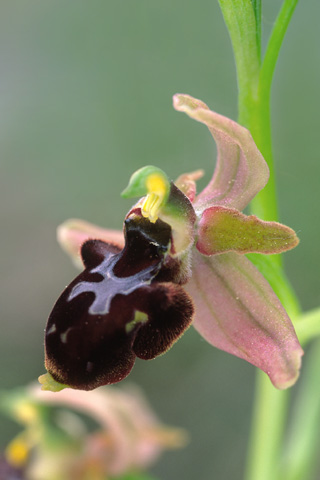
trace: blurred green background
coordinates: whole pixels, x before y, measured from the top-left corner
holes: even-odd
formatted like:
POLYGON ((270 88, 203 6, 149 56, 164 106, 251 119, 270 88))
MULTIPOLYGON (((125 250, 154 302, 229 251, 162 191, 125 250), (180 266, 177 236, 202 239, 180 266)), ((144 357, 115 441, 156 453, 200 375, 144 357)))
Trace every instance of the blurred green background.
MULTIPOLYGON (((47 317, 58 295, 77 273, 54 239, 56 227, 67 218, 75 217, 118 229, 131 203, 118 197, 132 172, 146 164, 160 165, 173 179, 183 172, 203 167, 207 174, 200 187, 209 179, 214 167, 215 146, 205 127, 174 111, 171 105, 171 96, 177 92, 188 93, 203 100, 220 113, 237 119, 236 79, 231 44, 216 0, 183 1, 155 0, 10 1, 1 3, 0 24, 0 103, 1 269, 0 306, 1 310, 0 365, 1 387, 9 388, 32 381, 43 372, 43 332, 47 317)), ((152 471, 163 480, 239 479, 244 465, 254 387, 254 367, 211 347, 191 328, 168 354, 151 362, 137 361, 128 381, 140 384, 163 421, 186 428, 190 433, 192 442, 184 450, 166 454, 152 471)), ((319 136, 319 94, 320 74, 318 24, 320 5, 318 0, 301 1, 296 10, 281 51, 273 86, 272 113, 281 220, 295 229, 300 237, 302 245, 285 256, 287 271, 305 309, 320 305, 319 272, 319 190, 320 166, 318 150, 319 136)), ((272 26, 280 0, 264 0, 263 5, 263 26, 267 35, 272 26)), ((14 424, 1 417, 1 447, 18 430, 14 424)))

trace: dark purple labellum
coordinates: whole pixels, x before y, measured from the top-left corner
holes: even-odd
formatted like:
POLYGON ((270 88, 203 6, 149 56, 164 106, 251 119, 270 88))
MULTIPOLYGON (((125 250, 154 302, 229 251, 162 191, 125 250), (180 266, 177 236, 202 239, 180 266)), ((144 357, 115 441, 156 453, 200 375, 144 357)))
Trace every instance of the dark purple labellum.
MULTIPOLYGON (((49 318, 46 330, 46 367, 55 380, 74 388, 89 390, 102 385, 118 382, 127 376, 132 369, 136 356, 145 359, 151 359, 166 351, 191 323, 193 311, 192 303, 182 287, 170 281, 170 269, 166 265, 166 258, 170 249, 171 235, 171 227, 159 219, 154 225, 145 218, 134 215, 125 221, 125 246, 123 250, 99 240, 90 240, 83 245, 81 253, 86 268, 65 290, 57 301, 49 318), (158 275, 162 282, 157 281, 158 275)), ((172 276, 176 276, 176 271, 172 272, 172 276)))

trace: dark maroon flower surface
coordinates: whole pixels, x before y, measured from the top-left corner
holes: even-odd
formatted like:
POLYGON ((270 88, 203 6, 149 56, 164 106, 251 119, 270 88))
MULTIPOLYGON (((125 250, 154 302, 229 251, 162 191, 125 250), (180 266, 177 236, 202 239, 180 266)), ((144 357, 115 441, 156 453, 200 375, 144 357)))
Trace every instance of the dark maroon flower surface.
POLYGON ((118 382, 128 375, 132 368, 136 357, 144 359, 152 359, 168 350, 191 323, 193 311, 191 300, 181 286, 172 281, 176 276, 176 266, 167 254, 171 240, 171 227, 160 219, 154 223, 133 213, 125 222, 125 248, 121 251, 118 247, 99 240, 89 240, 82 245, 81 254, 86 268, 64 291, 56 303, 49 318, 46 330, 46 366, 49 372, 56 381, 71 387, 89 390, 102 385, 118 382))

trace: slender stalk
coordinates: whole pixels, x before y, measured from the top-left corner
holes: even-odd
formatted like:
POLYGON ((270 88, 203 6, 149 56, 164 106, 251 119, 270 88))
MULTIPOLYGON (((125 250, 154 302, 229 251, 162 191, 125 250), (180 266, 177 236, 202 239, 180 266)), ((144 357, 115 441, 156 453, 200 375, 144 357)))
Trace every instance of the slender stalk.
POLYGON ((251 0, 218 0, 231 40, 233 48, 237 70, 237 80, 239 93, 238 104, 240 123, 247 126, 252 114, 252 110, 257 101, 259 80, 260 64, 259 48, 257 44, 256 25, 256 20, 251 0))
MULTIPOLYGON (((263 62, 260 68, 260 46, 261 32, 260 25, 261 5, 260 0, 218 0, 231 38, 237 69, 237 76, 239 95, 238 105, 239 109, 239 122, 249 129, 257 145, 269 166, 270 172, 270 178, 267 185, 252 202, 250 211, 265 220, 278 220, 277 199, 273 161, 270 104, 271 87, 274 70, 282 42, 291 17, 298 0, 285 0, 275 23, 267 48, 263 62)), ((247 468, 245 476, 246 480, 277 480, 281 448, 283 441, 285 424, 287 412, 288 392, 275 390, 266 377, 262 372, 258 372, 256 391, 256 399, 247 468)), ((279 273, 278 277, 271 272, 269 280, 279 289, 287 283, 282 270, 279 256, 273 256, 267 261, 278 268, 279 273)), ((287 307, 297 310, 296 302, 290 296, 294 295, 288 287, 287 293, 282 300, 287 307)))
POLYGON ((263 155, 269 166, 270 172, 270 179, 267 185, 253 200, 251 206, 252 210, 258 216, 267 220, 274 220, 278 219, 276 188, 273 163, 272 142, 270 104, 271 86, 275 68, 281 46, 291 18, 298 1, 299 0, 285 0, 280 11, 275 23, 269 40, 259 76, 258 97, 256 108, 252 110, 252 115, 248 123, 248 126, 258 147, 263 155))
POLYGON ((274 71, 284 37, 296 6, 299 0, 284 0, 283 4, 274 25, 269 39, 260 74, 260 92, 263 93, 270 92, 274 71))
POLYGON ((304 346, 311 340, 317 337, 320 337, 320 308, 317 308, 301 315, 299 317, 295 325, 296 330, 300 343, 304 346))
POLYGON ((301 385, 296 399, 293 408, 292 422, 289 429, 287 446, 281 467, 281 480, 309 480, 314 477, 314 472, 318 459, 319 428, 320 414, 320 383, 314 380, 319 376, 320 352, 320 343, 318 339, 312 346, 309 352, 301 385))
POLYGON ((258 370, 257 377, 255 404, 251 436, 251 442, 249 445, 247 467, 244 478, 247 480, 277 480, 283 434, 287 413, 288 395, 288 391, 280 391, 275 389, 270 382, 269 378, 262 372, 258 370))
MULTIPOLYGON (((297 0, 285 0, 274 26, 267 48, 260 72, 259 79, 258 97, 256 107, 251 110, 252 114, 248 122, 248 126, 258 146, 269 166, 270 172, 270 178, 267 186, 256 196, 251 205, 251 211, 257 215, 267 220, 274 220, 278 217, 276 188, 273 161, 270 105, 271 87, 274 71, 280 48, 297 0)), ((275 391, 263 374, 258 372, 256 391, 256 401, 246 475, 246 480, 266 480, 278 478, 279 473, 278 468, 280 460, 280 453, 284 435, 284 430, 287 414, 288 392, 281 392, 275 391)), ((284 298, 284 304, 293 304, 284 298)), ((287 284, 283 277, 280 283, 287 284)))
POLYGON ((256 22, 256 40, 258 49, 259 57, 261 56, 261 0, 251 0, 255 16, 256 22))

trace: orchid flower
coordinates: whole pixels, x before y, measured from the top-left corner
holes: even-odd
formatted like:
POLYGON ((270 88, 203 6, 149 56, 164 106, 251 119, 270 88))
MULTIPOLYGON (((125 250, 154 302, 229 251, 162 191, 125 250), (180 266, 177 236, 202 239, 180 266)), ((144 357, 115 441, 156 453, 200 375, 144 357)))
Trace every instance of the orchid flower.
POLYGON ((298 240, 293 230, 279 223, 262 221, 255 216, 247 216, 241 212, 268 181, 269 170, 249 131, 235 122, 212 111, 202 102, 187 95, 177 94, 173 100, 175 109, 204 124, 208 127, 217 145, 218 159, 212 179, 202 192, 196 196, 196 181, 203 175, 200 170, 180 176, 175 182, 170 182, 164 171, 152 166, 144 167, 134 173, 122 195, 126 197, 142 197, 126 216, 123 233, 104 229, 79 220, 69 220, 58 228, 58 238, 62 246, 79 265, 81 259, 85 269, 64 291, 54 307, 48 321, 46 332, 46 366, 48 373, 40 378, 44 389, 58 390, 67 386, 89 390, 105 384, 118 382, 128 375, 136 358, 152 359, 168 350, 192 322, 197 331, 213 346, 246 360, 267 373, 275 387, 282 389, 291 386, 297 379, 303 353, 290 320, 279 300, 266 280, 244 254, 254 252, 266 254, 280 253, 297 246, 298 240))
MULTIPOLYGON (((74 479, 83 480, 88 479, 103 480, 107 478, 121 478, 130 472, 145 471, 154 463, 165 449, 176 449, 185 446, 188 440, 188 435, 184 430, 166 425, 160 421, 142 392, 136 387, 132 386, 124 388, 106 387, 89 393, 67 389, 57 394, 41 391, 39 384, 1 393, 1 409, 25 428, 9 443, 5 451, 5 463, 0 461, 0 468, 15 469, 25 474, 25 478, 36 480, 63 480, 74 479), (89 429, 84 417, 91 420, 95 427, 89 429)), ((9 480, 9 475, 0 477, 9 480)))

